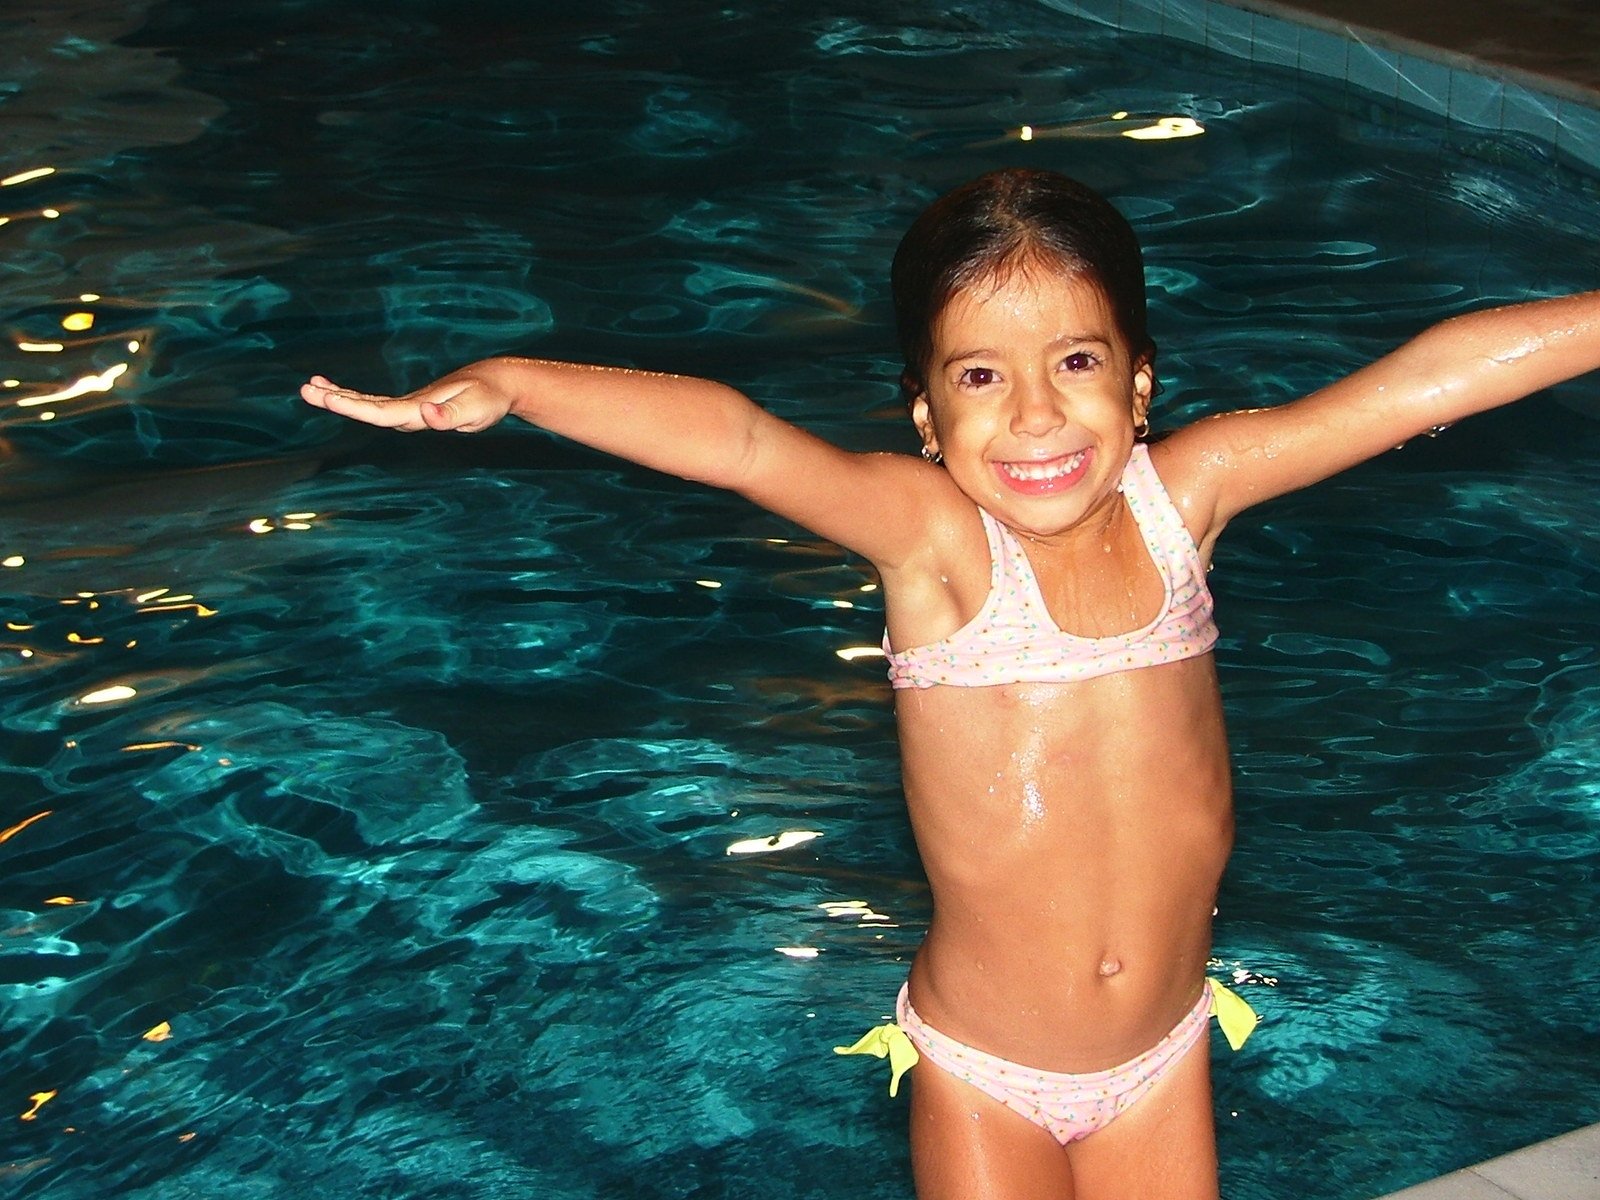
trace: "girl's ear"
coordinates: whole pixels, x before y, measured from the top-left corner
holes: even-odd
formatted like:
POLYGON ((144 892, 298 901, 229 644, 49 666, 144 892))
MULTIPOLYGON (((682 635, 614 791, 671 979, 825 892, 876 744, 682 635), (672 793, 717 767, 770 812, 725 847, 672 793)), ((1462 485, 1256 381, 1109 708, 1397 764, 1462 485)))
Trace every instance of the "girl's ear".
POLYGON ((1149 359, 1144 359, 1135 368, 1133 379, 1132 415, 1135 428, 1148 429, 1149 415, 1152 404, 1154 384, 1153 366, 1149 359))
POLYGON ((923 442, 924 456, 931 459, 940 455, 937 436, 932 419, 926 391, 922 391, 912 400, 909 406, 912 420, 923 442))

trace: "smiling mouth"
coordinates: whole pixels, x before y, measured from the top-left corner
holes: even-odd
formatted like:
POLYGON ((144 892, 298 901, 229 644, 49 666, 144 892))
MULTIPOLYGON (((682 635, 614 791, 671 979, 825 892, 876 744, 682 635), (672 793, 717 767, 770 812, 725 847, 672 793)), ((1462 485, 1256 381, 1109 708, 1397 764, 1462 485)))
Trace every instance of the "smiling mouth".
POLYGON ((1001 462, 997 464, 1000 471, 1012 479, 1023 483, 1039 483, 1057 480, 1070 475, 1081 467, 1087 455, 1087 450, 1081 450, 1066 457, 1045 462, 1001 462))

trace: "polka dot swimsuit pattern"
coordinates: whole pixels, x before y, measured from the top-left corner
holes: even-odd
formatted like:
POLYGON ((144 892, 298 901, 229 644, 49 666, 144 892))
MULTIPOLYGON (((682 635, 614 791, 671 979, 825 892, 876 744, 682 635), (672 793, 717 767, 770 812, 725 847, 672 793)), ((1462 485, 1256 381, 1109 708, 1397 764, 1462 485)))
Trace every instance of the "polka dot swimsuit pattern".
POLYGON ((1050 1133, 1063 1146, 1093 1134, 1142 1098, 1204 1035, 1211 1010, 1211 990, 1203 988, 1197 1005, 1155 1046, 1118 1067, 1091 1073, 1063 1073, 1030 1068, 968 1046, 924 1023, 909 1003, 907 987, 902 986, 897 1005, 897 1022, 922 1056, 952 1076, 961 1079, 1050 1133))
POLYGON ((1082 637, 1062 631, 1051 618, 1030 563, 1017 536, 980 507, 991 556, 991 589, 983 607, 970 622, 945 639, 896 653, 884 639, 891 685, 896 688, 947 686, 974 687, 1033 682, 1067 682, 1194 657, 1209 652, 1217 639, 1212 602, 1196 547, 1141 444, 1135 445, 1119 486, 1164 584, 1165 598, 1159 615, 1145 628, 1101 638, 1082 637))

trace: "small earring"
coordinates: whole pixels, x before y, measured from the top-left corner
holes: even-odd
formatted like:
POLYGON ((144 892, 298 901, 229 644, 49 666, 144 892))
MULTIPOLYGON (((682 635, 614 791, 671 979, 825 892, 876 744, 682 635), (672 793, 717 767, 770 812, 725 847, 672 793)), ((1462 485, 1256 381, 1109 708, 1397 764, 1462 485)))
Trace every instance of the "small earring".
POLYGON ((942 465, 943 461, 943 455, 930 447, 924 446, 921 451, 921 455, 925 460, 934 465, 942 465))
POLYGON ((1136 440, 1142 440, 1147 437, 1150 431, 1150 425, 1148 420, 1142 420, 1134 426, 1136 440))

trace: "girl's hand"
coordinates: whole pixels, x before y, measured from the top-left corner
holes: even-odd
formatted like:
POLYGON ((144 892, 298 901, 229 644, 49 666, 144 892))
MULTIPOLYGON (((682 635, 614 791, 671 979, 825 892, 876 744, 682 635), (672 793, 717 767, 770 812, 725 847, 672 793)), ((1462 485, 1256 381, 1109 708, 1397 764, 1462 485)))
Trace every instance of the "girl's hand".
POLYGON ((300 387, 300 395, 309 404, 374 426, 410 432, 424 430, 478 432, 501 421, 512 408, 512 398, 478 379, 456 375, 444 378, 406 395, 397 397, 361 393, 340 387, 319 374, 300 387))

